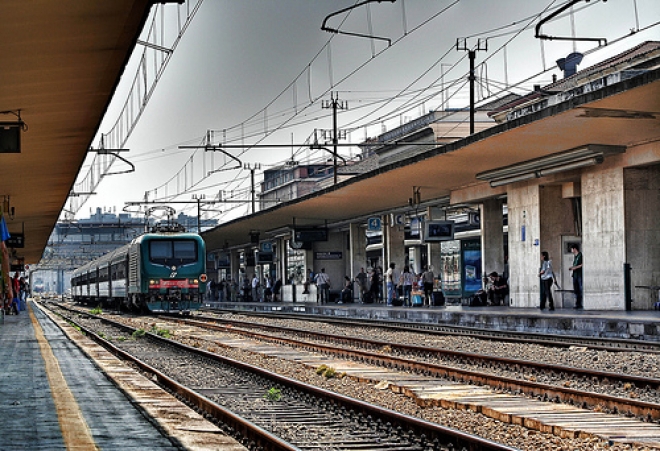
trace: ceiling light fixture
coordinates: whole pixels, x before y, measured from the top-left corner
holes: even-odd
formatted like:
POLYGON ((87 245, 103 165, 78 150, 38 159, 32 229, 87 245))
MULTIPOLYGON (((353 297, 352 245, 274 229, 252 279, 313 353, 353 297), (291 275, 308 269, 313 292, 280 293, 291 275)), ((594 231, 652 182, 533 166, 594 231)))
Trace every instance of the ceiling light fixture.
POLYGON ((618 146, 590 144, 563 152, 480 173, 475 176, 479 180, 489 181, 492 188, 512 183, 538 178, 557 173, 590 166, 602 163, 606 155, 622 153, 626 150, 626 146, 618 146))

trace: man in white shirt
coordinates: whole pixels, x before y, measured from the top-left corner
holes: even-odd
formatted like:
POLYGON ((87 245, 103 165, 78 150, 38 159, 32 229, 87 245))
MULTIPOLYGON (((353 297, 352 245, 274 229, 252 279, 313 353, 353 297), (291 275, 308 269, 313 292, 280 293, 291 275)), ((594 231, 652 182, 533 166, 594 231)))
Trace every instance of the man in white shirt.
POLYGON ((398 296, 396 291, 397 283, 400 277, 399 271, 395 269, 395 263, 390 263, 389 268, 386 273, 387 293, 387 305, 392 307, 393 303, 393 299, 398 296))
POLYGON ((325 272, 325 268, 322 268, 320 273, 317 274, 315 278, 316 280, 317 288, 320 292, 320 300, 321 304, 329 302, 329 296, 330 280, 329 276, 325 272))
POLYGON ((259 279, 256 274, 253 274, 253 276, 251 284, 252 298, 253 302, 259 302, 260 300, 258 296, 259 279))

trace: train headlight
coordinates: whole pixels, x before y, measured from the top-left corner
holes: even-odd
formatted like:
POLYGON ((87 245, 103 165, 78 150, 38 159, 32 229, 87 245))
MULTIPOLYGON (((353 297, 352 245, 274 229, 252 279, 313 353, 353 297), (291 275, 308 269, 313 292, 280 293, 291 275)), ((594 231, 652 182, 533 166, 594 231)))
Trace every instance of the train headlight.
POLYGON ((202 283, 206 283, 207 279, 207 275, 205 274, 201 274, 200 277, 200 279, 202 283))
POLYGON ((149 283, 149 285, 155 285, 156 283, 156 281, 154 280, 150 280, 149 283))

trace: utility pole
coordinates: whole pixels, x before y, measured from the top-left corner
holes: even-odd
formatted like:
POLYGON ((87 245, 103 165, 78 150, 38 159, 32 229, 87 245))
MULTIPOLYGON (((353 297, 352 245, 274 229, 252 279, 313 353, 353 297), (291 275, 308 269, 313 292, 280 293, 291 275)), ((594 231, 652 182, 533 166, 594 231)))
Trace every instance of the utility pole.
POLYGON ((476 78, 475 73, 475 65, 476 51, 487 51, 487 41, 485 40, 478 39, 476 48, 470 50, 467 46, 467 39, 463 38, 461 43, 461 39, 457 39, 456 48, 458 50, 468 51, 468 55, 470 63, 469 82, 470 80, 470 135, 474 134, 475 99, 475 90, 474 83, 476 78))
POLYGON ((197 234, 201 233, 201 201, 206 198, 204 194, 198 195, 193 194, 192 198, 197 201, 197 234))
MULTIPOLYGON (((322 101, 322 108, 332 108, 333 112, 333 128, 332 132, 333 156, 334 185, 336 185, 338 180, 337 173, 337 159, 338 155, 337 152, 339 136, 339 131, 337 125, 337 110, 339 109, 343 110, 348 108, 347 102, 339 101, 337 92, 331 92, 331 99, 329 100, 322 101)), ((342 139, 345 139, 345 132, 342 132, 342 139)))
POLYGON ((243 169, 250 170, 251 174, 251 198, 252 214, 256 213, 255 212, 255 170, 261 169, 261 164, 259 163, 252 165, 248 163, 245 163, 243 169))

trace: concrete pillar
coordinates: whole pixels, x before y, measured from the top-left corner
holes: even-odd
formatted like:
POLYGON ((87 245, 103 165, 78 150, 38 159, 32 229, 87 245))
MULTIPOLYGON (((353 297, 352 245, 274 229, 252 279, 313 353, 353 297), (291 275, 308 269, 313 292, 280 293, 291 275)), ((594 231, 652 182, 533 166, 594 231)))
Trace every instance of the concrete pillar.
POLYGON ((501 275, 504 269, 504 244, 503 221, 503 199, 488 199, 482 204, 480 213, 481 235, 482 263, 482 274, 486 275, 493 271, 497 271, 501 275))
POLYGON ((367 268, 366 243, 366 233, 365 229, 361 223, 351 223, 349 228, 350 258, 350 265, 351 271, 349 275, 352 279, 359 273, 361 267, 367 268))
MULTIPOLYGON (((431 266, 434 273, 437 278, 441 278, 442 268, 441 242, 436 243, 430 243, 426 244, 427 248, 428 256, 428 261, 431 266)), ((444 215, 440 215, 440 213, 437 208, 429 207, 427 209, 427 221, 434 220, 444 219, 444 215)))
POLYGON ((400 271, 402 270, 405 261, 406 251, 404 244, 404 227, 395 225, 393 227, 388 224, 384 229, 386 233, 386 259, 384 267, 384 271, 386 271, 390 263, 394 262, 396 264, 396 268, 400 271))
POLYGON ((230 293, 231 299, 233 301, 237 301, 238 291, 240 287, 241 280, 240 265, 240 251, 233 248, 230 252, 230 276, 232 280, 232 286, 237 287, 234 291, 230 293))
POLYGON ((637 310, 648 310, 654 308, 654 303, 660 301, 657 290, 635 288, 635 286, 655 286, 660 285, 660 207, 660 166, 624 169, 625 207, 626 246, 626 261, 632 265, 632 296, 633 300, 632 309, 637 310))
POLYGON ((582 241, 584 289, 584 308, 602 310, 625 310, 623 266, 626 254, 625 249, 625 229, 624 210, 623 167, 615 168, 599 168, 584 172, 581 180, 582 202, 582 241))
POLYGON ((286 262, 288 241, 281 237, 278 237, 275 242, 275 256, 277 275, 275 281, 279 277, 282 281, 283 285, 286 281, 286 262))
POLYGON ((507 197, 508 215, 510 290, 510 304, 515 307, 539 307, 540 297, 538 271, 540 264, 540 250, 535 240, 540 240, 540 186, 531 183, 519 183, 509 186, 507 197))

